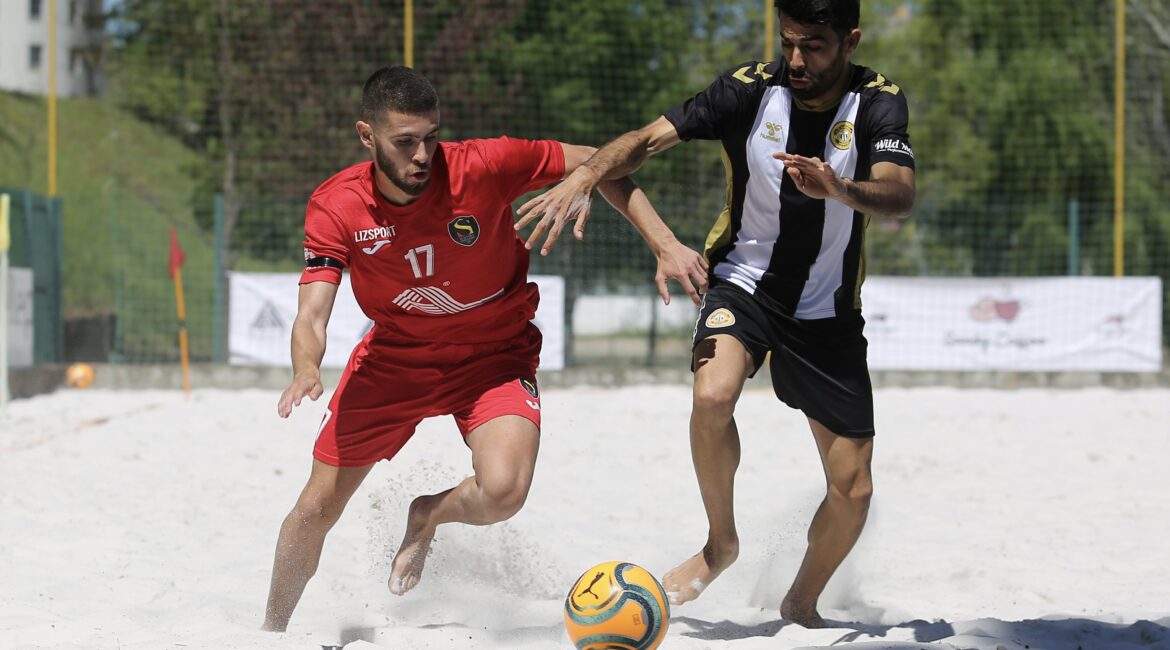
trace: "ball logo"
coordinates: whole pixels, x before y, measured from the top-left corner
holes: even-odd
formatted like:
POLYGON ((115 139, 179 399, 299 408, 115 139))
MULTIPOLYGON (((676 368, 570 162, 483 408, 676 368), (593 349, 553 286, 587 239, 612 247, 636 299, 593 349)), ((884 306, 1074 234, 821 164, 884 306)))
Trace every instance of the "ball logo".
POLYGON ((478 223, 474 216, 468 215, 457 217, 448 224, 448 230, 451 237, 456 243, 465 246, 472 246, 477 240, 480 234, 480 228, 478 223))
POLYGON ((707 327, 714 328, 721 328, 730 326, 735 323, 735 317, 727 308, 720 308, 710 314, 705 322, 707 327))
POLYGON ((661 585, 654 576, 640 566, 626 562, 606 562, 595 566, 580 575, 565 598, 564 615, 566 631, 574 646, 580 650, 655 650, 663 641, 669 625, 670 610, 669 599, 661 585))
POLYGON ((832 128, 830 132, 829 138, 834 147, 841 150, 849 150, 852 144, 854 128, 851 122, 842 121, 835 124, 832 128))

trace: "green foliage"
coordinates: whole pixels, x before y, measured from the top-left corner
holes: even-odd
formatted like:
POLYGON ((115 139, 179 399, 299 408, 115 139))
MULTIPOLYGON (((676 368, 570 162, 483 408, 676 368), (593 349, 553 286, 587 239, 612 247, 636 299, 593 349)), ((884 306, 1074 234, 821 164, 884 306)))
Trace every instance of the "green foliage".
MULTIPOLYGON (((927 234, 927 247, 960 248, 972 251, 974 275, 1043 275, 1064 273, 1067 241, 1066 213, 1071 200, 1086 205, 1105 204, 1112 195, 1113 95, 1113 4, 1046 0, 1026 3, 990 3, 983 0, 929 0, 913 4, 908 16, 891 16, 877 29, 881 36, 873 48, 866 41, 857 57, 902 83, 911 105, 911 131, 918 157, 919 203, 915 216, 927 234)), ((1129 189, 1162 187, 1166 181, 1139 164, 1128 167, 1129 189)), ((1086 264, 1102 273, 1110 267, 1111 250, 1089 241, 1086 264)), ((1109 238, 1108 231, 1090 223, 1086 234, 1109 238)), ((1140 116, 1149 114, 1149 106, 1131 104, 1130 110, 1140 116)), ((1109 219, 1107 210, 1089 211, 1088 219, 1109 219)), ((952 272, 929 267, 927 273, 952 272)), ((1157 252, 1165 261, 1170 251, 1157 252)))
MULTIPOLYGON (((403 62, 401 0, 123 0, 114 4, 106 55, 108 98, 64 101, 61 110, 61 185, 66 221, 66 311, 75 314, 118 310, 129 341, 166 350, 171 327, 158 328, 157 343, 135 321, 173 322, 173 301, 165 267, 165 231, 174 224, 188 251, 187 277, 189 309, 196 349, 206 353, 211 303, 210 249, 215 194, 223 195, 229 267, 253 270, 297 268, 305 199, 315 186, 339 169, 367 157, 353 133, 362 82, 375 68, 403 62)), ((1077 202, 1081 273, 1113 273, 1114 4, 1077 0, 865 0, 861 47, 852 59, 899 83, 909 102, 920 198, 910 221, 874 221, 867 234, 869 274, 946 275, 1039 275, 1067 273, 1070 203, 1077 202)), ((746 60, 763 58, 762 2, 679 0, 437 0, 415 3, 415 65, 432 79, 441 95, 444 139, 513 135, 597 146, 654 118, 707 85, 716 74, 746 60)), ((1128 0, 1125 272, 1161 275, 1170 293, 1170 120, 1170 10, 1155 0, 1128 0)), ((726 199, 719 143, 687 143, 651 160, 636 177, 681 240, 698 249, 726 199)), ((569 292, 647 284, 655 262, 633 229, 598 199, 585 243, 565 240, 551 258, 534 258, 535 271, 567 274, 577 283, 569 292)), ((0 94, 0 184, 44 189, 43 99, 0 94)))
MULTIPOLYGON (((193 306, 188 315, 193 355, 210 356, 213 334, 210 308, 214 287, 212 239, 195 225, 189 203, 193 185, 186 171, 196 157, 178 141, 105 102, 94 99, 65 99, 59 101, 59 153, 58 186, 63 205, 63 309, 65 318, 116 312, 121 345, 152 350, 176 350, 177 322, 173 284, 167 272, 168 228, 175 227, 188 259, 184 267, 187 301, 193 306)), ((21 134, 14 144, 0 144, 0 186, 23 187, 45 194, 47 183, 46 105, 44 99, 0 92, 0 124, 10 125, 13 133, 21 134)))

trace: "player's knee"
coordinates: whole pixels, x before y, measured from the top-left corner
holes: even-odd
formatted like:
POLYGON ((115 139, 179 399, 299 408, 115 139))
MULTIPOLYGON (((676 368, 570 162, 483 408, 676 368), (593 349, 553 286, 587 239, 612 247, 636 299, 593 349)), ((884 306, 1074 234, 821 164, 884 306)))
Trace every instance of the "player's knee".
POLYGON ((869 475, 856 471, 849 476, 836 478, 830 481, 829 492, 830 497, 835 499, 848 507, 862 512, 867 511, 872 498, 873 488, 869 475))
POLYGON ((492 485, 484 485, 485 504, 487 509, 487 515, 496 522, 508 519, 518 513, 526 501, 528 490, 528 485, 520 482, 505 482, 492 485))
POLYGON ((733 412, 739 388, 734 381, 715 380, 696 381, 693 390, 693 401, 694 411, 697 416, 715 417, 722 418, 730 417, 733 412))
POLYGON ((344 507, 343 503, 336 503, 332 500, 320 498, 309 498, 300 500, 289 515, 289 520, 296 525, 328 530, 339 520, 344 507))

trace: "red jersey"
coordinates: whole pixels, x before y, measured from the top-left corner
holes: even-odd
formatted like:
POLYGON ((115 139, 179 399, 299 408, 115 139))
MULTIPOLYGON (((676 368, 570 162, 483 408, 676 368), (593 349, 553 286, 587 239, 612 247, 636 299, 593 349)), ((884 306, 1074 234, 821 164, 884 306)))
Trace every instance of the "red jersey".
MULTIPOLYGON (((512 203, 522 194, 545 186, 564 177, 564 152, 557 141, 534 141, 504 138, 438 144, 432 159, 430 181, 422 194, 407 206, 392 205, 376 188, 373 162, 361 163, 341 171, 319 187, 310 198, 306 214, 304 247, 307 264, 328 257, 348 269, 357 304, 375 324, 373 335, 376 339, 464 342, 500 341, 518 335, 534 316, 538 300, 536 285, 527 281, 529 252, 515 230, 512 203)), ((301 276, 300 284, 320 281, 340 283, 341 269, 330 266, 308 266, 301 276)))

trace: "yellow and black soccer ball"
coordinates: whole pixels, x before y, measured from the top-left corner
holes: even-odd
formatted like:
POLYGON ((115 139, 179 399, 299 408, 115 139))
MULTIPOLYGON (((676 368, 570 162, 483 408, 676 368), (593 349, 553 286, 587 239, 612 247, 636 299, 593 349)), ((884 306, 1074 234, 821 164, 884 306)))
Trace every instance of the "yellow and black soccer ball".
POLYGON ((653 650, 659 646, 665 636, 669 621, 669 601, 662 586, 650 572, 640 566, 626 562, 606 562, 590 568, 576 580, 566 598, 564 609, 565 627, 577 650, 653 650))
POLYGON ((75 363, 67 367, 65 374, 65 381, 66 385, 72 388, 87 388, 92 385, 94 378, 94 370, 92 366, 84 363, 75 363))

